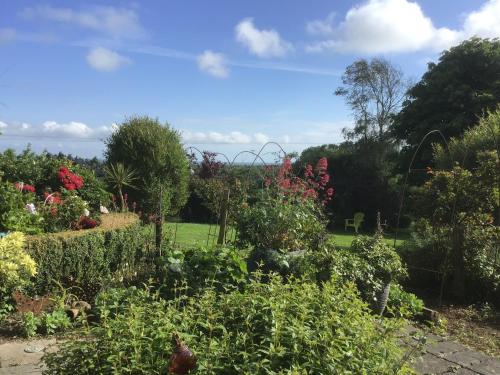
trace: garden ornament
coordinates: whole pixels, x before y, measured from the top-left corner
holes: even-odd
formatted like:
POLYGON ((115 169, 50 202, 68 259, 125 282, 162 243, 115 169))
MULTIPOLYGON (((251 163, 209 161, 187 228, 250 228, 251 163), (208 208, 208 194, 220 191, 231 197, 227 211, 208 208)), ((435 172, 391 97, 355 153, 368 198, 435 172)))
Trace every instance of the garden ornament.
POLYGON ((196 363, 197 361, 194 355, 186 345, 182 343, 177 333, 173 333, 172 338, 173 343, 174 347, 173 353, 170 358, 169 373, 179 375, 183 375, 187 374, 196 367, 196 363))

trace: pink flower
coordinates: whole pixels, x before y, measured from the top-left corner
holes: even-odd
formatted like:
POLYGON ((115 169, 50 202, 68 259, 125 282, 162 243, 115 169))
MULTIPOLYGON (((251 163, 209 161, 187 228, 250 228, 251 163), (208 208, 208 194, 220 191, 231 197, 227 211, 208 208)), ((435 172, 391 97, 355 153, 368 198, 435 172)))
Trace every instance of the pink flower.
POLYGON ((316 165, 316 169, 318 172, 322 172, 326 171, 327 167, 328 167, 328 163, 326 157, 323 157, 319 159, 316 165))
POLYGON ((328 197, 332 197, 334 193, 334 190, 331 186, 330 188, 328 188, 326 192, 328 197))

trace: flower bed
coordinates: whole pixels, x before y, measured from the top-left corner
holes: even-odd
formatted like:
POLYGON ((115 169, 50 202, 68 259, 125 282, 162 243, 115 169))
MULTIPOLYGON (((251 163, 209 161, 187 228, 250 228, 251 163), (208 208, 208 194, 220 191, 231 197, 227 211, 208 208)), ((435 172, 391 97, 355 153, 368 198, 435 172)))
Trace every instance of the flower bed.
POLYGON ((18 231, 28 234, 34 234, 54 232, 70 229, 76 230, 93 228, 99 225, 99 213, 101 205, 107 204, 109 200, 109 194, 105 189, 105 185, 95 177, 92 171, 79 165, 73 164, 70 160, 44 155, 35 155, 28 150, 19 155, 7 151, 0 155, 0 165, 2 165, 0 172, 0 231, 5 232, 18 231))

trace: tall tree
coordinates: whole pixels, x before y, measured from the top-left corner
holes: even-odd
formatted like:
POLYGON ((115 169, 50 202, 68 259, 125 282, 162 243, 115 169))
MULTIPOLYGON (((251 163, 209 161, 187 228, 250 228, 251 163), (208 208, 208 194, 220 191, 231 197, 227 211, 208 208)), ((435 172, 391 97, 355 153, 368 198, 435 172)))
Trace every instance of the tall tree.
MULTIPOLYGON (((440 130, 446 138, 460 136, 467 129, 477 124, 480 117, 488 110, 494 110, 500 101, 500 40, 472 38, 442 53, 437 64, 433 63, 428 63, 428 69, 420 81, 409 90, 409 97, 403 104, 401 112, 396 116, 393 128, 394 135, 401 140, 405 141, 407 154, 413 153, 424 136, 430 131, 436 129, 440 130)), ((432 148, 429 142, 424 144, 416 164, 424 167, 430 164, 432 157, 432 148)))
POLYGON ((135 192, 137 201, 145 212, 156 215, 156 235, 157 249, 161 247, 163 216, 168 212, 169 214, 176 213, 185 203, 187 199, 187 191, 189 175, 189 165, 187 156, 182 146, 179 133, 171 128, 169 124, 162 124, 157 120, 146 116, 129 118, 106 141, 107 146, 106 157, 108 165, 120 163, 136 172, 137 180, 133 182, 137 188, 135 192))
POLYGON ((355 128, 344 130, 345 135, 351 139, 361 139, 375 138, 381 140, 385 138, 387 131, 392 123, 392 118, 399 108, 404 98, 408 85, 401 70, 397 68, 385 59, 376 58, 369 61, 362 59, 358 60, 348 66, 342 77, 343 86, 337 88, 334 94, 344 97, 354 116, 355 122, 355 128))

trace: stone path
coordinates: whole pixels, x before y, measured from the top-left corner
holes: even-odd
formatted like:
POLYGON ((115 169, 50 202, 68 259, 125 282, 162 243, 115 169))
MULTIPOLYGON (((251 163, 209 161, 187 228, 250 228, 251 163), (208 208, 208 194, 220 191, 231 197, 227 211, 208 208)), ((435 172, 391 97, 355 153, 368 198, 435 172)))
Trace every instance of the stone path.
POLYGON ((41 361, 43 354, 52 350, 55 350, 56 339, 52 338, 53 339, 40 339, 25 341, 9 341, 0 345, 0 375, 15 375, 19 374, 38 375, 42 374, 41 361))
POLYGON ((408 327, 405 337, 402 338, 403 342, 411 348, 414 347, 417 358, 413 360, 413 367, 418 374, 427 375, 500 375, 500 359, 491 357, 468 348, 461 344, 446 338, 435 335, 431 333, 426 335, 426 341, 422 348, 418 349, 419 343, 419 338, 422 334, 422 331, 414 327, 408 327))

